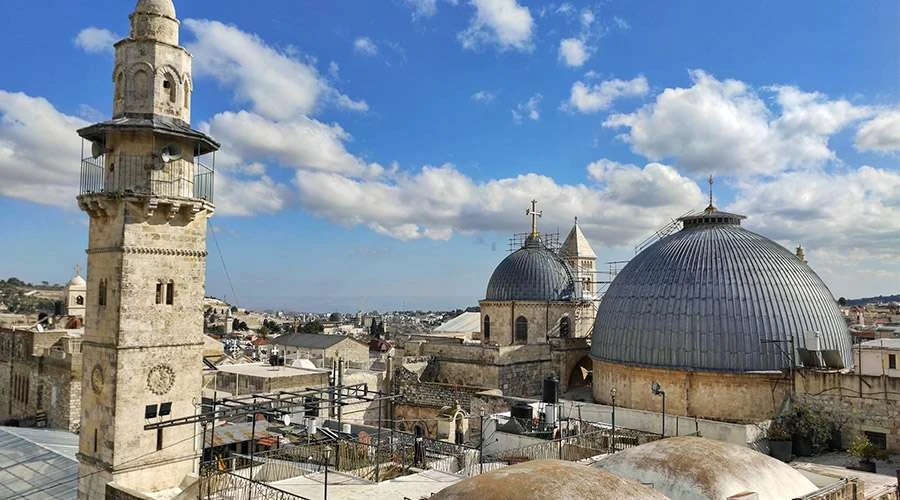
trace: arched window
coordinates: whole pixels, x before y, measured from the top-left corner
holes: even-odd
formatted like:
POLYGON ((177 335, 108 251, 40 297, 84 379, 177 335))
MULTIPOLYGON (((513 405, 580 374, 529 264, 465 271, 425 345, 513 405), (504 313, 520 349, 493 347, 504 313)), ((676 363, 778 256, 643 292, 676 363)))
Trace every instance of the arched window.
POLYGON ((490 318, 488 315, 484 315, 483 336, 483 341, 486 342, 490 340, 491 329, 490 318))
POLYGON ((515 328, 514 343, 519 344, 526 344, 528 340, 528 323, 527 319, 523 316, 519 316, 515 322, 515 328))
POLYGON ((76 297, 75 301, 76 305, 80 305, 78 306, 84 305, 84 297, 80 295, 76 297))
POLYGON ((119 72, 116 78, 115 87, 115 97, 117 101, 124 98, 125 90, 125 81, 123 72, 119 72))
POLYGON ((177 86, 175 80, 172 75, 167 73, 164 78, 163 83, 163 88, 167 93, 169 101, 174 104, 176 102, 176 98, 177 86))
POLYGON ((568 338, 570 335, 570 321, 568 315, 561 318, 559 326, 559 336, 562 338, 568 338))
POLYGON ((98 305, 105 306, 107 301, 107 279, 100 279, 98 287, 98 305))
POLYGON ((163 302, 163 283, 161 282, 157 282, 156 285, 156 293, 155 300, 156 304, 162 304, 163 302))
POLYGON ((172 305, 174 301, 174 282, 170 280, 166 285, 166 294, 165 303, 168 305, 172 305))

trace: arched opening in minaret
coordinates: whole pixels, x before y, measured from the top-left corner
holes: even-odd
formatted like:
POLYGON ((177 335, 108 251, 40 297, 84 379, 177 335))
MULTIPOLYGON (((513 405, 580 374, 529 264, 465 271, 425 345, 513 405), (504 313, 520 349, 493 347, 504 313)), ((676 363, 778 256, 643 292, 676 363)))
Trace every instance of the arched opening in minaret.
POLYGON ((526 344, 528 339, 528 320, 524 316, 520 316, 516 319, 515 323, 514 342, 517 344, 526 344))
POLYGON ((176 103, 177 95, 177 86, 175 80, 172 75, 167 73, 164 78, 163 83, 163 87, 165 92, 167 92, 168 98, 171 104, 176 103))
POLYGON ((80 305, 84 305, 84 297, 79 295, 80 296, 77 296, 75 300, 76 304, 77 305, 82 306, 80 305))
POLYGON ((117 102, 123 99, 125 94, 125 82, 124 73, 120 71, 116 76, 115 89, 115 98, 117 102))

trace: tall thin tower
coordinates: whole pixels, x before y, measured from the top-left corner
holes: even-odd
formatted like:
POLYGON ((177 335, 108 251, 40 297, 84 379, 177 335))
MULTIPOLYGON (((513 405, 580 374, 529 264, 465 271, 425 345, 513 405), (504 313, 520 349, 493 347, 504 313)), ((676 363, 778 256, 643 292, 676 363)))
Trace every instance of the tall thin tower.
POLYGON ((217 142, 190 127, 191 55, 179 45, 179 25, 172 0, 139 0, 131 18, 130 36, 115 44, 113 119, 81 129, 78 135, 90 142, 92 155, 82 161, 79 205, 90 217, 87 284, 88 288, 83 351, 82 412, 79 448, 80 473, 79 498, 104 498, 107 482, 144 493, 178 486, 196 464, 192 426, 145 431, 143 425, 160 417, 172 418, 193 415, 200 394, 207 218, 212 215, 213 170, 199 161, 201 156, 218 150, 217 142))

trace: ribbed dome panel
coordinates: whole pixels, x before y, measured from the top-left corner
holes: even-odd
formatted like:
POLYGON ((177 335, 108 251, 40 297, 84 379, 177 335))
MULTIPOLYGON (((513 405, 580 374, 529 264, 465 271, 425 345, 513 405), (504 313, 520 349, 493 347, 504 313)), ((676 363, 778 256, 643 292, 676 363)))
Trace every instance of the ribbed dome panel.
POLYGON ((509 255, 497 266, 488 283, 485 300, 508 301, 518 300, 527 301, 555 301, 580 299, 581 295, 580 283, 576 280, 570 267, 556 254, 545 247, 538 238, 529 238, 523 247, 509 255))
POLYGON ((761 340, 787 340, 793 336, 796 348, 804 348, 812 332, 819 332, 820 348, 839 351, 846 367, 851 364, 850 339, 846 324, 828 288, 810 268, 777 243, 733 224, 705 224, 684 229, 657 242, 632 259, 613 281, 599 306, 592 337, 592 355, 601 360, 646 366, 736 372, 783 369, 788 366, 789 344, 762 344, 761 340))

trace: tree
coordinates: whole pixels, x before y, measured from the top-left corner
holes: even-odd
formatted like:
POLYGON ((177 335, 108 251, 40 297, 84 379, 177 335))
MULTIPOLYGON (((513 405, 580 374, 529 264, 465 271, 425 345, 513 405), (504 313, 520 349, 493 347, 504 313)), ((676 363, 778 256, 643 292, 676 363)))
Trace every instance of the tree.
POLYGON ((337 322, 341 321, 341 316, 337 313, 335 312, 330 314, 328 321, 331 322, 337 322))
POLYGON ((839 297, 838 302, 839 306, 843 307, 847 305, 847 299, 843 297, 839 297))
POLYGON ((231 313, 236 313, 238 312, 238 308, 236 306, 232 306, 231 309, 231 313))
POLYGON ((324 327, 320 321, 316 320, 311 322, 303 324, 299 330, 302 333, 321 333, 324 331, 324 327))

